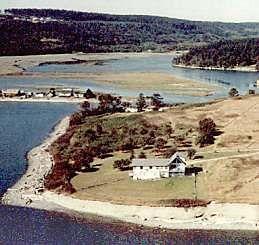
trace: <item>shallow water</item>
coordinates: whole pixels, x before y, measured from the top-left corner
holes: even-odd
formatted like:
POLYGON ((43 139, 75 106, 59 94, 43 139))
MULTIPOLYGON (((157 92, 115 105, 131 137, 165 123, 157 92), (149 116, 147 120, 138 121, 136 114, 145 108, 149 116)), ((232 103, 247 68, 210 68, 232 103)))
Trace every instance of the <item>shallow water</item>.
MULTIPOLYGON (((216 85, 219 85, 218 89, 214 95, 205 97, 181 96, 160 91, 158 86, 156 91, 142 90, 146 95, 150 95, 155 92, 161 93, 167 102, 176 103, 204 102, 219 98, 228 96, 229 88, 236 87, 242 95, 243 94, 247 93, 249 84, 259 79, 259 72, 255 73, 236 72, 226 71, 216 71, 200 70, 172 67, 172 62, 173 56, 169 55, 153 55, 155 56, 143 57, 134 57, 115 60, 105 61, 103 65, 95 65, 91 66, 83 64, 69 65, 49 65, 30 67, 27 71, 34 72, 64 72, 87 73, 120 72, 165 72, 181 78, 190 79, 216 85)), ((44 78, 2 77, 0 80, 0 87, 7 88, 29 88, 34 86, 66 86, 86 89, 89 88, 96 91, 103 92, 115 93, 126 96, 135 96, 139 94, 140 90, 128 90, 123 88, 119 88, 110 84, 99 83, 86 79, 75 79, 71 78, 67 79, 54 79, 44 78)))
POLYGON ((157 72, 165 72, 173 74, 180 77, 193 79, 194 80, 226 86, 236 86, 240 89, 241 88, 246 88, 248 83, 255 80, 259 79, 259 72, 255 73, 240 72, 224 71, 215 71, 194 69, 180 68, 176 67, 172 67, 172 63, 173 55, 153 55, 155 56, 124 58, 125 59, 107 61, 102 65, 89 66, 81 64, 77 65, 51 65, 31 67, 28 71, 43 72, 80 72, 100 73, 105 72, 148 72, 152 71, 157 72))

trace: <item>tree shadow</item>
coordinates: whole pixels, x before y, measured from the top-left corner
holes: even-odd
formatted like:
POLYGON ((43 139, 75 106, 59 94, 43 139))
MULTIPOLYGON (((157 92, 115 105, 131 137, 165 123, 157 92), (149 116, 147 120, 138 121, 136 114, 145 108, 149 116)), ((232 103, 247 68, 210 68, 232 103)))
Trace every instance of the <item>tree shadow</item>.
POLYGON ((103 154, 99 156, 100 159, 104 159, 108 158, 113 157, 113 154, 109 153, 105 153, 107 154, 103 154))
POLYGON ((79 172, 84 173, 91 173, 96 172, 100 170, 100 168, 98 168, 94 166, 94 167, 89 168, 89 169, 82 170, 79 172))
POLYGON ((214 136, 219 136, 223 134, 224 132, 224 131, 217 129, 216 130, 214 133, 214 136))
POLYGON ((199 159, 203 159, 205 157, 200 155, 195 155, 193 159, 195 160, 199 159))
POLYGON ((144 145, 143 150, 148 150, 153 149, 153 146, 149 145, 151 146, 145 146, 144 145))

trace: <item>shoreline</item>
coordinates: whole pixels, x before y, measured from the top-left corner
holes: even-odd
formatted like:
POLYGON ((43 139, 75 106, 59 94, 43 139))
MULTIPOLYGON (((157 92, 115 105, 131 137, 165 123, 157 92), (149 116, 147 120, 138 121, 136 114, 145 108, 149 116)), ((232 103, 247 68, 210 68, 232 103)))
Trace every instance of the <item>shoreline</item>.
POLYGON ((50 210, 56 211, 58 206, 44 200, 42 196, 42 192, 44 187, 44 179, 46 175, 50 172, 52 168, 54 163, 52 157, 49 152, 48 149, 51 144, 67 130, 69 123, 69 115, 57 123, 52 131, 42 143, 31 150, 27 155, 28 164, 27 169, 23 176, 11 187, 8 189, 1 199, 2 204, 18 206, 25 207, 29 207, 41 209, 50 210))
POLYGON ((55 127, 53 132, 45 139, 43 143, 31 150, 28 154, 28 168, 26 172, 16 184, 7 190, 2 199, 3 204, 40 209, 51 211, 60 211, 70 214, 75 212, 109 218, 128 223, 142 225, 148 227, 170 229, 191 229, 214 230, 250 230, 259 231, 259 205, 240 204, 228 203, 212 203, 205 207, 187 208, 163 207, 156 207, 125 205, 113 204, 106 202, 80 200, 63 194, 58 194, 48 191, 43 191, 43 186, 44 178, 51 169, 54 163, 52 158, 48 151, 49 146, 60 136, 64 134, 69 124, 69 117, 64 117, 55 127))
POLYGON ((179 229, 208 230, 250 230, 259 231, 259 205, 240 204, 228 203, 221 204, 219 203, 214 203, 210 204, 206 207, 185 208, 167 207, 153 207, 145 206, 127 205, 113 204, 106 202, 81 200, 68 196, 62 195, 47 191, 43 195, 44 198, 68 210, 75 211, 79 213, 86 213, 110 218, 122 221, 123 222, 146 226, 147 227, 178 230, 179 229))
POLYGON ((71 103, 78 104, 82 103, 87 99, 83 98, 30 98, 26 99, 16 98, 0 98, 0 103, 3 102, 21 102, 44 103, 71 103))
POLYGON ((251 67, 243 67, 227 68, 210 67, 209 67, 189 66, 181 64, 172 64, 173 67, 189 69, 199 70, 203 70, 220 71, 240 72, 249 73, 255 73, 259 72, 251 67))

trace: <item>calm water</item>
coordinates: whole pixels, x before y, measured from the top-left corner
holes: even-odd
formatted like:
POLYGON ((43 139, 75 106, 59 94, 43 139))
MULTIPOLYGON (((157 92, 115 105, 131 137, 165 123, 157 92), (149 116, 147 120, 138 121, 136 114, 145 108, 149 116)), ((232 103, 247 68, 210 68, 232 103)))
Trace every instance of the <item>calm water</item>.
POLYGON ((26 169, 26 163, 25 154, 35 146, 39 144, 48 134, 56 123, 66 115, 70 114, 76 107, 75 105, 67 104, 42 103, 38 104, 32 103, 11 103, 0 103, 0 171, 0 195, 10 186, 16 182, 19 177, 23 174, 26 169))
POLYGON ((69 244, 67 245, 76 244, 141 244, 145 245, 152 244, 237 244, 258 244, 259 240, 258 233, 254 232, 239 232, 199 231, 183 231, 159 232, 148 229, 125 226, 118 224, 105 223, 100 221, 96 222, 71 218, 67 216, 38 210, 32 210, 27 208, 5 207, 0 207, 0 221, 1 225, 0 232, 0 241, 5 244, 69 244))

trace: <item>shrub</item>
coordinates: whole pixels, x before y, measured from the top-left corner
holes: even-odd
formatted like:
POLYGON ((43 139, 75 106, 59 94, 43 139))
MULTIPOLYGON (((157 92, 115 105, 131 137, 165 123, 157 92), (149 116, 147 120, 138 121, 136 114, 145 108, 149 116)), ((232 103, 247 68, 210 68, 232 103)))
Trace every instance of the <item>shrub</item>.
POLYGON ((75 151, 72 156, 73 165, 72 166, 74 170, 74 171, 89 170, 90 168, 90 164, 93 160, 93 157, 89 153, 87 149, 79 149, 75 151))
POLYGON ((140 134, 142 135, 146 135, 148 133, 148 129, 144 127, 143 126, 140 130, 140 134))
POLYGON ((84 101, 81 105, 82 110, 87 111, 91 110, 90 109, 90 103, 88 101, 84 101))
POLYGON ((214 121, 210 118, 206 118, 202 120, 200 120, 199 125, 199 135, 197 139, 197 144, 200 144, 201 147, 203 147, 206 145, 213 144, 214 142, 214 137, 216 133, 216 125, 214 121))
POLYGON ((135 157, 134 150, 132 149, 130 153, 131 155, 130 156, 130 160, 134 159, 135 157))
POLYGON ((162 132, 163 136, 165 136, 169 139, 170 138, 172 133, 173 133, 173 129, 170 123, 165 123, 167 124, 162 125, 162 132))
POLYGON ((88 90, 84 93, 84 97, 87 99, 96 98, 96 96, 90 89, 86 89, 88 90))
POLYGON ((131 162, 129 159, 120 159, 122 160, 118 160, 114 161, 113 167, 118 169, 122 171, 128 170, 130 166, 131 162))
POLYGON ((164 148, 164 147, 167 143, 167 141, 165 139, 161 138, 157 138, 155 142, 155 147, 160 150, 164 148))
POLYGON ((163 104, 163 99, 160 94, 156 93, 151 97, 151 104, 158 110, 163 104))
POLYGON ((193 159, 194 155, 195 157, 196 151, 196 150, 192 148, 190 149, 188 149, 187 154, 187 155, 189 159, 193 159))
POLYGON ((103 129, 101 124, 97 124, 96 127, 96 131, 98 135, 101 135, 103 133, 103 129))
POLYGON ((229 96, 232 97, 240 96, 239 95, 239 93, 237 89, 235 88, 231 88, 229 92, 229 96))
POLYGON ((87 129, 84 134, 85 138, 86 137, 88 141, 92 141, 96 139, 96 131, 95 131, 92 129, 87 129))
POLYGON ((165 149, 167 150, 163 153, 164 157, 169 158, 174 155, 177 151, 177 147, 170 147, 172 148, 165 149))
POLYGON ((140 155, 139 153, 138 158, 142 159, 146 159, 146 156, 144 152, 140 152, 140 155))
POLYGON ((150 145, 148 146, 153 145, 154 145, 156 141, 155 138, 149 137, 145 137, 144 139, 145 145, 150 145))
POLYGON ((133 143, 133 142, 132 138, 129 138, 125 139, 125 140, 120 147, 121 150, 124 151, 128 151, 134 149, 135 147, 133 143))
POLYGON ((46 177, 44 183, 45 188, 46 188, 49 190, 54 190, 58 189, 60 191, 65 191, 71 193, 73 193, 75 190, 70 183, 70 180, 73 176, 74 172, 72 171, 71 170, 69 166, 66 162, 60 161, 61 162, 56 162, 51 172, 46 177))
POLYGON ((138 112, 144 111, 143 110, 146 105, 146 103, 143 93, 141 93, 140 92, 139 97, 136 104, 137 106, 138 112))
POLYGON ((70 127, 82 124, 83 118, 82 113, 78 112, 76 113, 74 113, 70 118, 69 125, 70 127))

